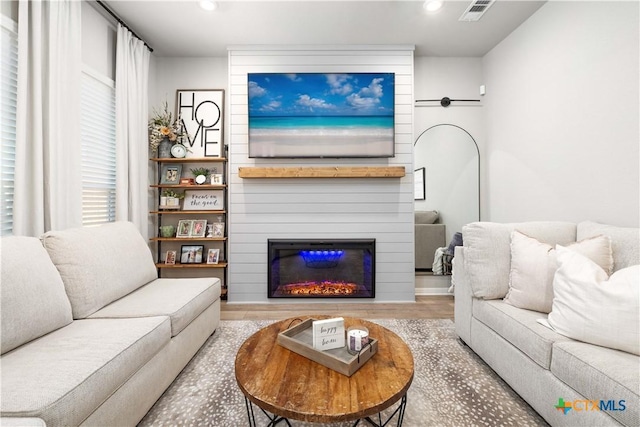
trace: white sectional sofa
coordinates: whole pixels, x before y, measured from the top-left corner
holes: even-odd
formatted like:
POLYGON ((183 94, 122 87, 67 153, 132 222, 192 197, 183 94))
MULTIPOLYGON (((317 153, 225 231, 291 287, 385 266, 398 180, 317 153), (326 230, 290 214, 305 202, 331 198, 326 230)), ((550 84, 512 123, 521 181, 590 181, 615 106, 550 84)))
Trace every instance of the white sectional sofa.
MULTIPOLYGON (((613 261, 613 271, 618 271, 640 263, 640 233, 638 229, 616 227, 589 222, 576 224, 561 222, 531 222, 515 224, 503 224, 480 222, 463 227, 464 246, 456 249, 453 271, 453 282, 455 286, 455 326, 459 337, 474 351, 550 424, 556 426, 604 426, 615 425, 640 426, 640 357, 636 354, 572 339, 544 325, 544 320, 551 321, 551 314, 517 307, 505 300, 512 287, 511 279, 522 272, 515 271, 512 262, 515 230, 537 241, 551 245, 569 245, 573 242, 587 240, 603 235, 609 237, 613 261)), ((628 312, 620 313, 617 306, 603 308, 612 318, 625 317, 638 320, 638 292, 627 297, 632 299, 621 304, 628 312)), ((552 313, 562 308, 557 289, 557 277, 553 277, 552 313)), ((616 337, 628 326, 637 333, 637 323, 610 329, 611 336, 616 337)), ((640 279, 634 266, 625 271, 634 270, 633 285, 640 286, 640 279)), ((586 302, 599 304, 592 297, 575 292, 586 302)), ((588 318, 594 311, 580 313, 588 318)), ((608 315, 600 319, 609 322, 608 315)))
POLYGON ((220 319, 220 282, 218 278, 159 279, 149 247, 132 223, 118 222, 95 228, 81 228, 47 233, 40 238, 22 237, 6 237, 2 239, 1 304, 1 425, 94 426, 135 426, 218 326, 220 319))

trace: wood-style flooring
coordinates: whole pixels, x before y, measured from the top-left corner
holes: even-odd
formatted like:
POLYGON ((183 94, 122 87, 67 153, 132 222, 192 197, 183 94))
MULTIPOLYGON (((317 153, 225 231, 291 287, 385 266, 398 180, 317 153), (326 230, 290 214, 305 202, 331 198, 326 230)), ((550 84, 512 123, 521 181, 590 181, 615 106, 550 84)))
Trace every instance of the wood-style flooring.
POLYGON ((333 316, 357 317, 371 319, 398 318, 445 319, 453 319, 454 313, 454 297, 449 295, 440 296, 416 296, 416 303, 332 303, 320 302, 302 303, 296 302, 292 303, 238 304, 230 304, 226 301, 221 301, 221 320, 280 320, 302 315, 319 314, 333 316))

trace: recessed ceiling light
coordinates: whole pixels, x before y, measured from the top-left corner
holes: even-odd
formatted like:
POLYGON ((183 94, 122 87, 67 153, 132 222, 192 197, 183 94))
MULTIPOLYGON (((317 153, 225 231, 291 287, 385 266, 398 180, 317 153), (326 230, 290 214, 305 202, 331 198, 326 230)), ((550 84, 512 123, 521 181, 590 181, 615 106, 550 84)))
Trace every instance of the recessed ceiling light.
POLYGON ((432 13, 437 11, 441 9, 443 5, 443 1, 439 0, 426 0, 423 6, 426 11, 432 13))
POLYGON ((215 1, 209 0, 200 0, 199 3, 200 7, 205 10, 210 11, 217 9, 217 4, 215 1))

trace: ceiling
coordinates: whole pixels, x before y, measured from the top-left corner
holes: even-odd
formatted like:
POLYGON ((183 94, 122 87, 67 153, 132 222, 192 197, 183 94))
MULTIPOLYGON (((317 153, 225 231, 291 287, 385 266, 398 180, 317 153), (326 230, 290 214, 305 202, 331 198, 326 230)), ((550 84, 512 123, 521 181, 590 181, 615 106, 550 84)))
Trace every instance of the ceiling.
POLYGON ((228 46, 258 45, 415 45, 417 56, 433 56, 466 57, 483 56, 541 7, 544 1, 497 0, 478 22, 459 22, 459 18, 471 1, 447 0, 441 10, 431 15, 424 10, 422 1, 404 0, 378 0, 326 1, 306 0, 272 1, 218 0, 218 9, 210 12, 202 10, 196 0, 156 1, 109 0, 104 2, 140 37, 152 47, 155 55, 165 57, 203 57, 226 56, 228 46))

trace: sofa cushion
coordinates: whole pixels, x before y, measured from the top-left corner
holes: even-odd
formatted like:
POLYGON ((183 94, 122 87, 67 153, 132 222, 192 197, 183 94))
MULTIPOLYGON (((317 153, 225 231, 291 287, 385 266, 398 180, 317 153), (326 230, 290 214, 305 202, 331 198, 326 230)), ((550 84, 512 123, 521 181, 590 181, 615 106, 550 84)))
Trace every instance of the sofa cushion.
POLYGON ((623 424, 629 426, 640 426, 640 399, 639 395, 640 387, 640 364, 637 356, 627 353, 581 342, 573 341, 563 341, 554 344, 551 371, 555 376, 589 400, 606 401, 612 400, 616 402, 616 408, 620 409, 619 401, 624 399, 626 409, 606 412, 623 424))
POLYGON ((121 318, 166 315, 170 317, 171 323, 172 336, 177 335, 216 300, 220 297, 221 289, 220 280, 216 278, 183 278, 179 279, 167 278, 157 279, 128 295, 110 304, 88 317, 91 318, 121 318))
MULTIPOLYGON (((513 231, 511 238, 511 264, 509 282, 509 290, 504 300, 508 303, 520 308, 547 313, 551 312, 553 297, 553 280, 557 267, 556 252, 553 246, 538 241, 517 231, 513 231)), ((613 268, 613 262, 610 237, 602 235, 590 238, 567 245, 568 249, 582 254, 595 262, 610 275, 613 268)))
POLYGON ((2 239, 0 280, 2 284, 1 289, 1 316, 0 320, 1 330, 1 353, 3 354, 23 344, 64 326, 72 322, 71 306, 66 294, 62 279, 39 240, 33 237, 10 236, 2 239))
POLYGON ((543 319, 547 316, 542 313, 520 309, 498 300, 486 300, 474 299, 473 304, 473 317, 486 325, 496 333, 516 347, 543 368, 549 369, 551 360, 553 342, 569 341, 569 339, 538 323, 537 319, 543 319))
POLYGON ((97 319, 77 320, 68 325, 2 356, 1 416, 22 416, 42 418, 48 425, 78 425, 167 344, 170 340, 170 323, 168 317, 150 317, 135 319, 97 319))
POLYGON ((486 222, 476 222, 464 226, 462 231, 465 250, 465 258, 464 262, 472 289, 473 294, 476 298, 491 299, 503 298, 509 290, 510 253, 511 231, 517 230, 542 242, 553 245, 558 244, 566 245, 576 241, 576 224, 561 222, 533 222, 505 224, 486 222))
POLYGON ((602 234, 610 237, 612 242, 612 249, 614 261, 614 272, 633 265, 640 265, 640 228, 629 228, 600 224, 594 222, 586 221, 578 224, 577 229, 577 239, 580 240, 602 234))
POLYGON ((439 217, 438 211, 415 211, 415 224, 435 224, 439 217))
POLYGON ((561 246, 557 246, 558 269, 555 275, 553 284, 555 296, 552 310, 548 317, 549 324, 559 333, 577 340, 629 352, 640 356, 640 265, 632 266, 618 271, 609 277, 598 265, 584 256, 561 246))
POLYGON ((415 232, 414 233, 415 242, 414 246, 415 250, 415 269, 421 269, 432 268, 434 261, 435 254, 437 249, 443 247, 445 243, 446 228, 445 224, 416 224, 414 227, 415 232))
POLYGON ((42 238, 43 243, 62 278, 71 304, 74 319, 85 318, 99 309, 157 278, 157 273, 150 250, 140 233, 131 222, 116 222, 97 227, 76 228, 62 231, 47 232, 42 238))

